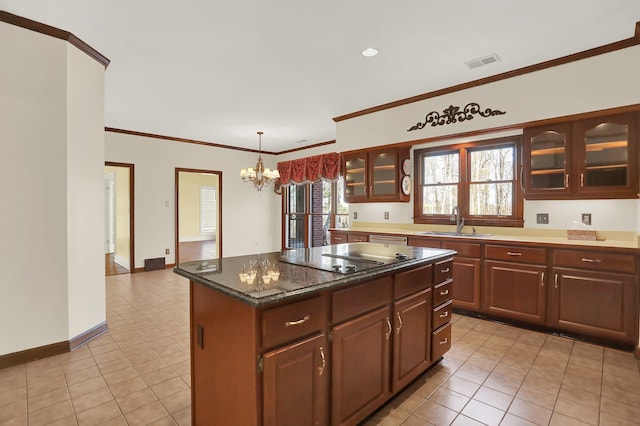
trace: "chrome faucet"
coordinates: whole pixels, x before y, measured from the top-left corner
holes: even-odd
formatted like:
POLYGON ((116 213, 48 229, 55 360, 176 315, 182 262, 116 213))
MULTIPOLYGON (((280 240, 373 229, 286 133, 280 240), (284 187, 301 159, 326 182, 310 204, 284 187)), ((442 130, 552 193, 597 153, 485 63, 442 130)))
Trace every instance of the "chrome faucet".
POLYGON ((451 222, 455 221, 456 223, 456 234, 460 234, 464 226, 464 218, 460 218, 460 216, 458 206, 454 206, 450 219, 451 222))

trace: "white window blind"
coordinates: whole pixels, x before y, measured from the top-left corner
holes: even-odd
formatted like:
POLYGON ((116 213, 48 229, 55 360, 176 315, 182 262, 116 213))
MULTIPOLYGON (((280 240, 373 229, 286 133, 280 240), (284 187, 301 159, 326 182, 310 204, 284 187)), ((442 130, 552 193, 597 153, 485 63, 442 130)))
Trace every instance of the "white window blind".
POLYGON ((215 233, 216 229, 216 188, 203 186, 200 189, 200 231, 201 235, 207 235, 215 233))

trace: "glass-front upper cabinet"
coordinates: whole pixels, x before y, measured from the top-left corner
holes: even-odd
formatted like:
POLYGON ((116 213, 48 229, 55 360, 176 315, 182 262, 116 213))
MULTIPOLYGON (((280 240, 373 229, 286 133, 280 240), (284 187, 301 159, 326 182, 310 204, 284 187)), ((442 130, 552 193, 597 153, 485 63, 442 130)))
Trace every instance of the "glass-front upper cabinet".
POLYGON ((589 193, 606 191, 607 195, 618 194, 637 194, 637 176, 636 129, 635 114, 626 114, 579 121, 575 127, 575 137, 577 153, 579 157, 579 185, 578 192, 589 193))
POLYGON ((410 190, 407 186, 410 170, 402 167, 405 162, 409 160, 409 148, 390 148, 386 149, 377 149, 354 151, 343 154, 345 183, 345 199, 347 203, 386 201, 409 201, 410 190), (401 187, 401 179, 406 185, 401 187))
POLYGON ((571 192, 570 181, 571 150, 569 146, 571 139, 571 123, 558 124, 560 125, 539 127, 524 129, 524 155, 525 161, 523 165, 524 169, 523 178, 525 194, 529 195, 529 198, 533 198, 537 195, 543 196, 552 194, 565 196, 571 192))
POLYGON ((371 163, 372 163, 371 172, 371 197, 385 197, 387 196, 396 197, 398 190, 398 158, 397 151, 386 151, 370 153, 371 163))
POLYGON ((367 186, 367 154, 362 152, 344 155, 344 171, 345 181, 344 179, 345 198, 350 202, 361 200, 362 201, 366 201, 368 195, 367 186))
POLYGON ((598 117, 553 125, 524 129, 523 184, 525 199, 599 198, 638 198, 638 164, 637 135, 638 117, 637 113, 598 117))

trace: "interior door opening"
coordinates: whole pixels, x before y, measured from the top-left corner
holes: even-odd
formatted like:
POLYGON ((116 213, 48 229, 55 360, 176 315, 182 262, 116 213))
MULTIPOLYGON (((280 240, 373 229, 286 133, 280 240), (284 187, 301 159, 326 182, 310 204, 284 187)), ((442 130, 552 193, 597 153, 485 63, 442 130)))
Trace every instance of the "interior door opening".
POLYGON ((106 162, 104 170, 105 178, 105 275, 110 275, 130 273, 135 266, 134 255, 133 197, 134 169, 134 164, 106 162))
POLYGON ((221 172, 217 171, 176 168, 176 249, 176 264, 192 261, 219 258, 222 254, 221 234, 222 229, 221 206, 221 172))

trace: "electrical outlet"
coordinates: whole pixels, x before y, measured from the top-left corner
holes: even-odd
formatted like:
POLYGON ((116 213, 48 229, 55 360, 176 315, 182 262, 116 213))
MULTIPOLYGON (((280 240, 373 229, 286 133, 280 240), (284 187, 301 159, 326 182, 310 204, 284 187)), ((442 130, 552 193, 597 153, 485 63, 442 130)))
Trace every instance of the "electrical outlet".
POLYGON ((165 253, 166 255, 170 254, 170 249, 168 248, 165 249, 165 253))
POLYGON ((384 219, 387 220, 389 219, 389 212, 384 212, 384 219))
POLYGON ((592 222, 591 221, 591 213, 582 213, 582 218, 581 220, 583 224, 588 225, 590 226, 592 222))
POLYGON ((353 212, 353 219, 356 220, 358 219, 358 212, 353 212))
POLYGON ((549 224, 549 214, 547 213, 537 213, 536 216, 536 220, 537 224, 549 224))

